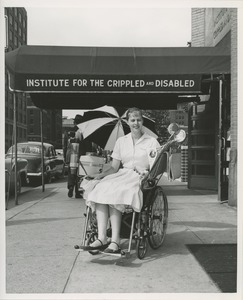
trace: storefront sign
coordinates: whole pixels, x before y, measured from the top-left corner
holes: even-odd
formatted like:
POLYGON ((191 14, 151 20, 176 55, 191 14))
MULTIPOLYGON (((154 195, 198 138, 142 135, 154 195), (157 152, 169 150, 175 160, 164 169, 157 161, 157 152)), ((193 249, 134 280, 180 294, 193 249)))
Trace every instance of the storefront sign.
POLYGON ((213 13, 214 22, 213 35, 213 42, 214 46, 218 44, 226 34, 230 31, 231 27, 230 19, 231 21, 230 12, 230 8, 214 8, 213 13))
POLYGON ((18 86, 16 90, 23 90, 27 92, 66 92, 70 91, 79 92, 131 92, 136 91, 140 92, 144 91, 153 92, 198 92, 201 88, 201 75, 167 75, 159 76, 153 75, 149 76, 135 75, 104 76, 99 75, 95 76, 72 76, 68 78, 48 78, 44 76, 40 78, 33 75, 27 78, 19 77, 15 84, 18 86))

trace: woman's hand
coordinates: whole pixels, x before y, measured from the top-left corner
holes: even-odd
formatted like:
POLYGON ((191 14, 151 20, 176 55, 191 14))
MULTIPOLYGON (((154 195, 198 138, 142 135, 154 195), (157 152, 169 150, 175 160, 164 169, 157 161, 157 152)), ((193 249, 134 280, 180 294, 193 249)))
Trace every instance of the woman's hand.
POLYGON ((100 174, 88 175, 87 174, 84 178, 88 180, 99 180, 104 177, 101 173, 100 174))
POLYGON ((140 174, 140 180, 143 180, 147 175, 148 174, 148 170, 146 170, 141 173, 140 174))
POLYGON ((95 177, 92 179, 96 180, 100 180, 105 176, 101 173, 93 176, 95 177))

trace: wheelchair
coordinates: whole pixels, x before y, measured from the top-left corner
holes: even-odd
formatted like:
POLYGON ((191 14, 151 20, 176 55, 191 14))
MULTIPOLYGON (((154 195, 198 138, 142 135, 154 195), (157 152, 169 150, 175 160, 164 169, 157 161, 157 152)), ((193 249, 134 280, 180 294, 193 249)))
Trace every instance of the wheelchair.
MULTIPOLYGON (((132 245, 132 241, 135 240, 136 248, 136 254, 139 259, 143 259, 147 253, 148 245, 153 249, 157 249, 162 246, 164 241, 168 224, 168 203, 166 195, 162 187, 157 185, 160 179, 167 168, 167 164, 168 150, 173 143, 181 143, 185 138, 185 132, 180 129, 180 133, 173 134, 167 143, 160 148, 157 152, 157 156, 150 170, 140 182, 140 187, 143 193, 143 205, 140 212, 135 212, 132 208, 128 206, 122 216, 121 230, 120 235, 121 239, 129 239, 128 248, 123 250, 118 254, 105 254, 108 255, 112 255, 129 258, 131 254, 132 245)), ((73 247, 78 251, 82 251, 82 246, 88 246, 98 238, 98 228, 95 213, 92 212, 91 208, 87 206, 85 214, 85 222, 81 246, 77 245, 73 247)), ((107 228, 107 238, 111 237, 111 228, 108 223, 107 228)), ((103 252, 98 250, 93 250, 88 252, 93 255, 101 253, 103 252)))

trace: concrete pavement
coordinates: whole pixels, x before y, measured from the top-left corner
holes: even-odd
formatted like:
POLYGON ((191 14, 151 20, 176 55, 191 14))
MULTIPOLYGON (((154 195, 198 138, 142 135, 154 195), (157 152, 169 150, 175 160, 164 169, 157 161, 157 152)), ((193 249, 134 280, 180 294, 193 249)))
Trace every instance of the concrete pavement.
MULTIPOLYGON (((45 293, 56 294, 67 293, 71 295, 78 294, 88 297, 95 295, 89 293, 102 293, 103 298, 112 298, 112 293, 138 293, 222 293, 188 249, 186 244, 229 244, 237 242, 237 212, 236 208, 229 207, 227 203, 219 204, 216 193, 209 191, 202 191, 188 190, 185 184, 178 181, 170 182, 164 176, 161 181, 168 197, 169 207, 169 223, 165 241, 162 247, 156 250, 149 249, 144 259, 140 261, 136 256, 134 243, 131 257, 127 259, 100 255, 93 256, 85 252, 76 252, 72 246, 80 243, 83 230, 85 205, 83 199, 67 198, 66 182, 62 181, 46 185, 45 193, 41 191, 41 186, 26 192, 20 196, 20 205, 11 207, 6 213, 6 294, 41 294, 45 293)), ((126 246, 127 241, 123 240, 122 248, 126 246)))

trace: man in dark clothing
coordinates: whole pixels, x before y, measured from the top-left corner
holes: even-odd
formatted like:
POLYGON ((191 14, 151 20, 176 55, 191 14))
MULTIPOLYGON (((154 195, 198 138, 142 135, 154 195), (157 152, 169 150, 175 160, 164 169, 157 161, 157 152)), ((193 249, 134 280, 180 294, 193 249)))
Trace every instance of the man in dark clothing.
POLYGON ((85 155, 86 153, 86 149, 85 144, 82 133, 77 129, 79 129, 77 125, 81 123, 83 118, 81 115, 76 115, 74 119, 74 126, 73 131, 69 132, 69 134, 66 133, 64 139, 64 155, 65 163, 68 164, 68 177, 67 186, 69 191, 68 192, 68 197, 72 198, 73 194, 73 193, 75 189, 75 197, 77 198, 81 198, 81 196, 78 190, 77 180, 77 176, 78 168, 74 169, 70 169, 70 162, 72 147, 72 143, 77 143, 79 144, 79 148, 78 159, 79 159, 81 155, 85 155))

